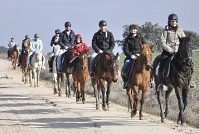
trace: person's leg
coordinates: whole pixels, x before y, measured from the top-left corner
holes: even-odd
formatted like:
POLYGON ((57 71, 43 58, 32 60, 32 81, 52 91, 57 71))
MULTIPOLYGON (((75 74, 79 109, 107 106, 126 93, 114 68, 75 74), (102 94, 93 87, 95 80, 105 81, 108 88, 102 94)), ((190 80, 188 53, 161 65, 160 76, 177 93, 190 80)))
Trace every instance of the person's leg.
POLYGON ((95 62, 94 62, 96 55, 97 57, 97 53, 93 53, 91 56, 90 61, 90 76, 93 77, 94 77, 95 73, 94 72, 95 64, 94 66, 95 62))
POLYGON ((28 67, 32 66, 30 64, 30 57, 33 53, 34 52, 30 52, 27 58, 27 67, 28 67))
POLYGON ((49 72, 52 73, 53 69, 53 64, 52 66, 53 63, 54 55, 53 51, 49 57, 48 63, 49 67, 49 72))
POLYGON ((128 75, 129 71, 129 67, 131 66, 132 60, 133 59, 126 59, 124 63, 124 64, 122 72, 122 76, 124 84, 123 85, 123 89, 126 89, 128 86, 128 77, 129 73, 128 75))
POLYGON ((64 51, 62 48, 59 52, 59 53, 57 57, 57 71, 61 72, 62 70, 61 64, 62 60, 61 62, 62 58, 62 53, 63 55, 64 51))

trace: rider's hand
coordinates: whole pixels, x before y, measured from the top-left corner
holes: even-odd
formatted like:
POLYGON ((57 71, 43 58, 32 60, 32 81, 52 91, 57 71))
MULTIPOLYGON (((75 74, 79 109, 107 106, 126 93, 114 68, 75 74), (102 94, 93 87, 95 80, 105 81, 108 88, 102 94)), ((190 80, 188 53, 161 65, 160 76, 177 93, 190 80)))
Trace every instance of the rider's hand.
POLYGON ((135 55, 138 57, 141 55, 139 53, 135 55))
POLYGON ((133 60, 137 59, 137 56, 133 55, 131 55, 131 57, 133 60))
POLYGON ((103 51, 101 50, 99 50, 99 53, 103 53, 103 51))
POLYGON ((67 50, 69 48, 66 46, 63 48, 67 50))

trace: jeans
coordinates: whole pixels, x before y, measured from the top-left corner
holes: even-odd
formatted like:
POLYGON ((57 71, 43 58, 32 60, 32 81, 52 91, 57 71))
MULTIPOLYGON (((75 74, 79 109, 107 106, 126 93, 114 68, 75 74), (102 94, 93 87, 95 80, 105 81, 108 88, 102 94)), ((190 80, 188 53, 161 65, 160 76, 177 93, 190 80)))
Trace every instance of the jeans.
POLYGON ((91 72, 95 71, 93 69, 94 67, 93 62, 95 58, 98 54, 94 52, 91 56, 90 59, 90 68, 91 72))
POLYGON ((66 51, 68 50, 62 49, 61 48, 57 57, 57 69, 61 69, 61 62, 62 58, 61 60, 62 54, 66 51))

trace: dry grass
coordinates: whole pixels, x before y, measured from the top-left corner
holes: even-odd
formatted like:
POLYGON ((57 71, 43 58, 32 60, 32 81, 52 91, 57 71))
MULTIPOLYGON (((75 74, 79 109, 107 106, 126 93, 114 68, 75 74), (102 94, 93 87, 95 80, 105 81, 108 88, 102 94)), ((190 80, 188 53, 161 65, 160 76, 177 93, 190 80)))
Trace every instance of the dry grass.
MULTIPOLYGON (((193 79, 196 83, 197 87, 196 89, 190 89, 190 92, 188 96, 188 106, 185 111, 186 115, 187 124, 197 127, 199 127, 199 105, 197 104, 199 101, 199 94, 198 85, 199 83, 197 83, 199 79, 198 80, 199 66, 199 60, 198 62, 199 53, 194 53, 194 64, 195 64, 194 68, 195 70, 193 75, 193 79)), ((111 91, 110 96, 111 103, 115 103, 120 105, 123 106, 127 107, 127 98, 126 91, 122 89, 122 85, 123 83, 121 79, 120 78, 118 82, 113 84, 111 91)), ((155 90, 153 89, 149 89, 146 95, 146 98, 144 107, 143 111, 151 114, 155 114, 155 115, 159 116, 159 106, 156 97, 155 90)), ((177 99, 174 92, 172 92, 171 95, 169 103, 170 113, 169 111, 168 119, 169 119, 177 121, 178 112, 179 112, 178 108, 178 104, 177 99)), ((52 80, 51 75, 52 74, 48 73, 48 67, 47 70, 43 71, 41 74, 41 78, 47 80, 52 80)), ((88 86, 87 93, 93 95, 94 95, 93 89, 90 82, 89 81, 88 86)), ((123 61, 123 58, 121 58, 121 61, 123 61)), ((47 63, 46 66, 48 66, 47 63)))

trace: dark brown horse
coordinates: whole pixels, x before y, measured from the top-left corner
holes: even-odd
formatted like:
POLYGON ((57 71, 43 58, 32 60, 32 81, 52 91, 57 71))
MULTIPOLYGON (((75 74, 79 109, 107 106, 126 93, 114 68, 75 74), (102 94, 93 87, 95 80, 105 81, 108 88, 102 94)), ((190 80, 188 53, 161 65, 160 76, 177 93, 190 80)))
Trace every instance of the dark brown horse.
POLYGON ((11 50, 8 50, 8 55, 11 59, 12 64, 13 68, 11 68, 15 70, 16 68, 16 67, 18 56, 19 47, 18 49, 19 45, 15 44, 11 50))
POLYGON ((82 98, 82 102, 84 105, 85 101, 85 88, 86 84, 88 81, 89 74, 88 67, 88 52, 90 51, 84 51, 79 54, 77 58, 78 58, 76 64, 74 66, 74 71, 72 73, 74 86, 76 91, 76 101, 77 103, 80 99, 80 97, 82 98))
POLYGON ((27 83, 28 83, 29 69, 27 67, 27 58, 30 52, 30 50, 29 46, 25 46, 25 48, 23 54, 21 58, 21 62, 22 76, 22 82, 27 83))
MULTIPOLYGON (((65 74, 66 80, 66 86, 65 84, 66 88, 65 86, 66 90, 65 91, 66 97, 70 97, 71 93, 71 86, 70 79, 69 77, 71 73, 68 73, 67 69, 70 67, 70 63, 69 63, 73 57, 73 52, 72 48, 68 48, 66 52, 62 54, 63 58, 62 56, 62 71, 63 73, 58 72, 57 75, 58 92, 59 97, 60 96, 62 95, 61 88, 61 80, 63 80, 64 75, 62 74, 65 74)), ((57 91, 54 91, 55 94, 57 91)))
POLYGON ((105 52, 103 52, 103 53, 97 56, 97 60, 95 68, 95 74, 94 78, 90 79, 92 80, 92 85, 94 89, 94 92, 96 100, 96 109, 99 109, 99 102, 100 94, 100 90, 101 88, 102 96, 102 109, 105 110, 109 110, 106 108, 109 108, 109 102, 110 90, 112 83, 112 82, 116 82, 118 79, 118 59, 119 55, 118 52, 112 61, 111 58, 109 54, 105 52), (107 82, 107 91, 105 88, 105 82, 107 82), (106 95, 105 97, 105 93, 106 91, 106 95))
POLYGON ((131 110, 131 118, 135 116, 137 112, 137 108, 139 96, 139 92, 142 91, 141 98, 140 104, 141 102, 141 104, 139 112, 139 119, 142 119, 143 115, 142 114, 143 105, 145 100, 145 96, 147 91, 149 87, 150 81, 150 77, 151 59, 151 52, 154 46, 141 44, 141 49, 140 56, 138 56, 131 68, 131 70, 129 76, 128 83, 129 85, 127 89, 126 89, 130 106, 131 110), (133 100, 134 97, 134 102, 133 100), (132 96, 133 94, 133 98, 132 96))
POLYGON ((164 122, 164 120, 167 116, 169 112, 169 110, 168 106, 170 93, 172 92, 174 88, 177 99, 178 100, 179 112, 177 123, 186 124, 185 121, 184 112, 187 106, 187 98, 189 90, 189 86, 191 79, 193 71, 192 56, 192 48, 189 42, 190 42, 190 37, 184 37, 180 39, 180 42, 178 51, 175 55, 174 54, 170 63, 170 71, 167 77, 165 77, 163 82, 162 84, 166 86, 165 90, 161 92, 156 90, 159 84, 160 84, 159 77, 156 72, 159 72, 156 69, 161 59, 160 55, 156 57, 153 63, 153 74, 155 83, 155 87, 157 94, 157 99, 159 103, 160 107, 160 110, 161 122, 164 122), (163 111, 163 103, 161 97, 163 95, 165 95, 165 111, 163 111))

